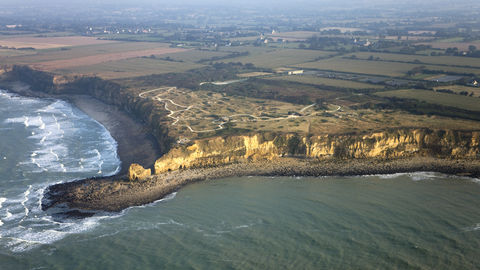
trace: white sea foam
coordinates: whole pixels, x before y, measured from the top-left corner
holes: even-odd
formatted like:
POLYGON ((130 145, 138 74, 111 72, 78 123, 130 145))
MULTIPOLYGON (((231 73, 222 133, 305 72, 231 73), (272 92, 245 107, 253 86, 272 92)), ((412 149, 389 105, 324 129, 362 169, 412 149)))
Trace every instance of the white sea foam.
POLYGON ((24 208, 25 213, 25 217, 27 217, 29 213, 29 210, 27 206, 26 205, 27 200, 28 202, 28 197, 30 194, 32 187, 32 185, 29 185, 28 189, 24 192, 24 199, 21 203, 21 204, 24 208))
POLYGON ((162 202, 166 202, 172 200, 176 197, 177 193, 178 192, 174 192, 172 193, 167 195, 163 198, 155 201, 149 204, 141 205, 137 206, 133 206, 122 211, 122 214, 126 214, 125 213, 130 210, 128 209, 140 208, 144 208, 154 206, 158 203, 162 202))
POLYGON ((403 176, 408 175, 405 173, 393 173, 395 174, 390 174, 374 175, 365 175, 365 177, 377 176, 381 179, 393 179, 403 176))
MULTIPOLYGON (((36 182, 27 182, 28 189, 24 189, 15 195, 10 194, 4 198, 0 198, 0 215, 2 226, 0 232, 2 239, 0 245, 9 249, 13 252, 22 252, 38 246, 55 242, 70 234, 79 233, 95 228, 102 219, 119 217, 124 214, 112 215, 100 215, 80 220, 64 220, 60 222, 56 220, 41 209, 42 198, 46 187, 52 183, 47 180, 56 179, 63 173, 67 173, 65 177, 60 176, 61 181, 67 180, 70 173, 83 173, 77 177, 84 177, 85 173, 92 175, 100 171, 108 175, 116 173, 119 169, 119 161, 116 151, 117 144, 105 128, 98 123, 92 126, 92 120, 87 116, 63 101, 39 100, 19 97, 15 96, 10 103, 18 102, 18 117, 3 118, 3 123, 12 125, 4 128, 14 129, 13 124, 26 128, 31 135, 28 138, 33 148, 27 154, 28 158, 24 161, 18 160, 18 170, 29 173, 28 181, 36 178, 35 173, 48 173, 38 181, 47 181, 40 184, 36 182), (26 110, 22 110, 20 103, 33 104, 26 110), (89 135, 91 139, 84 139, 89 135), (81 144, 76 142, 81 140, 81 144)), ((5 94, 0 91, 2 97, 10 94, 5 94)), ((13 185, 19 181, 12 181, 13 185)))
POLYGON ((445 177, 446 175, 440 173, 434 172, 415 172, 411 173, 398 173, 388 174, 368 175, 364 175, 359 177, 370 177, 375 176, 381 179, 396 179, 402 177, 408 177, 412 180, 415 181, 432 180, 436 179, 440 177, 445 177))
POLYGON ((46 126, 44 121, 43 120, 41 116, 39 116, 38 119, 40 126, 39 124, 39 129, 44 130, 46 126))
MULTIPOLYGON (((2 218, 3 228, 0 232, 2 236, 4 245, 9 248, 12 252, 24 252, 41 245, 50 244, 59 240, 70 234, 81 233, 95 228, 102 219, 115 218, 122 215, 101 215, 79 220, 65 220, 61 222, 53 220, 51 216, 46 215, 41 209, 41 200, 45 189, 47 185, 35 187, 31 186, 22 194, 23 198, 19 204, 24 208, 23 214, 15 204, 13 208, 17 209, 15 214, 8 213, 6 218, 2 218), (22 220, 5 223, 8 220, 18 220, 19 216, 23 216, 22 220)), ((19 200, 9 200, 10 203, 19 200)))
POLYGON ((2 208, 3 204, 3 203, 7 201, 7 198, 1 197, 0 198, 0 208, 2 208))
POLYGON ((478 223, 474 225, 469 227, 464 228, 463 231, 468 232, 475 231, 479 231, 480 229, 480 223, 478 223))
POLYGON ((52 148, 50 148, 49 152, 55 157, 56 161, 59 161, 59 157, 57 153, 54 152, 52 148))

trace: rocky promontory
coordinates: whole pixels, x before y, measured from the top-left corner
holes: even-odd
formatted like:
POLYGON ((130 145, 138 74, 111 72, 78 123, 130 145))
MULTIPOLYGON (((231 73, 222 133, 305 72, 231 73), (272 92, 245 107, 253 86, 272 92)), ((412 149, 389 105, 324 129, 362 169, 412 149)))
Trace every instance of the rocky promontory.
MULTIPOLYGON (((235 176, 320 176, 386 174, 402 172, 431 171, 475 177, 480 176, 480 131, 418 128, 406 128, 388 129, 374 132, 350 134, 306 134, 271 132, 250 132, 239 135, 211 136, 207 138, 175 144, 163 122, 162 116, 168 113, 155 111, 149 101, 141 98, 114 82, 88 77, 71 77, 59 76, 34 70, 28 67, 16 67, 4 72, 12 80, 16 80, 35 86, 35 90, 50 95, 87 95, 128 112, 148 127, 148 132, 154 135, 162 155, 155 161, 153 175, 150 168, 145 168, 133 159, 129 159, 127 164, 123 164, 125 174, 104 178, 87 179, 54 185, 47 189, 42 203, 43 209, 66 205, 71 209, 118 211, 128 207, 153 202, 191 182, 235 176)), ((135 144, 134 139, 127 135, 121 145, 129 145, 128 140, 135 144)), ((119 130, 130 130, 132 126, 124 125, 119 130)))
POLYGON ((292 158, 286 157, 270 161, 262 161, 238 163, 216 167, 177 170, 152 176, 143 180, 130 181, 126 178, 122 179, 117 178, 89 179, 50 186, 41 205, 44 210, 57 206, 66 205, 71 209, 118 211, 131 206, 148 204, 160 199, 189 183, 206 180, 240 176, 349 176, 381 174, 404 173, 422 171, 433 171, 471 177, 480 177, 480 159, 442 159, 427 157, 419 157, 388 159, 377 159, 373 158, 340 160, 334 159, 327 160, 292 158))

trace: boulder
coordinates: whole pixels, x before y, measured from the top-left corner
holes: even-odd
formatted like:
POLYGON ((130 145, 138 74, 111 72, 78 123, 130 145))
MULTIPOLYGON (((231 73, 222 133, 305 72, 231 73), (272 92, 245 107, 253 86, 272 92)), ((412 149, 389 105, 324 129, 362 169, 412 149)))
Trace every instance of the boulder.
POLYGON ((143 180, 151 176, 151 169, 146 169, 142 166, 138 164, 134 163, 130 165, 129 170, 129 179, 130 181, 139 180, 143 180))

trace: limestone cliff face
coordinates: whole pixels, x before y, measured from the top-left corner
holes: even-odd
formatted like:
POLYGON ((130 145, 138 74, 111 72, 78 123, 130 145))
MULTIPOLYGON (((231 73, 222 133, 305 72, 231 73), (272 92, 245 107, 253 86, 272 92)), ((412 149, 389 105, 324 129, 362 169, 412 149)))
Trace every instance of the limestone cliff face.
POLYGON ((480 132, 474 132, 443 130, 411 129, 400 129, 382 132, 365 135, 330 135, 302 137, 294 134, 257 134, 246 136, 219 137, 194 141, 192 145, 176 147, 155 162, 155 173, 159 174, 167 171, 185 168, 214 166, 251 160, 272 160, 284 156, 291 156, 307 158, 317 158, 321 159, 332 158, 346 159, 351 158, 393 158, 414 156, 457 157, 480 158, 480 132))
POLYGON ((151 176, 151 169, 146 169, 142 166, 134 163, 130 165, 129 170, 129 179, 130 181, 139 180, 143 180, 151 176))

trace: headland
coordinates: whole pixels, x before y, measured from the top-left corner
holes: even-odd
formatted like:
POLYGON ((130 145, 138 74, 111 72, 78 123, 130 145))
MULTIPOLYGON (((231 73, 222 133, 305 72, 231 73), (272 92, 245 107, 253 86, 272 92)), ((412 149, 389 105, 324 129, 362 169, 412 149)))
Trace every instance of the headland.
MULTIPOLYGON (((314 133, 309 130, 303 133, 293 132, 273 132, 233 129, 227 125, 239 120, 225 119, 207 136, 185 124, 196 137, 189 139, 174 139, 171 130, 181 119, 174 114, 189 109, 171 100, 156 95, 148 100, 141 93, 152 92, 144 89, 137 91, 126 89, 118 83, 90 77, 59 77, 26 67, 14 67, 8 73, 9 88, 19 94, 67 99, 106 127, 118 143, 118 152, 123 165, 121 173, 112 177, 87 179, 54 185, 47 189, 42 204, 44 210, 57 206, 67 205, 69 209, 119 211, 128 207, 150 203, 155 201, 191 182, 235 176, 347 176, 431 171, 473 177, 480 176, 480 132, 476 129, 447 129, 411 126, 352 133, 314 133), (129 166, 136 163, 134 176, 128 170, 129 166), (155 106, 155 102, 163 102, 161 106, 155 106), (178 110, 171 110, 175 105, 178 110)), ((301 117, 301 113, 314 106, 303 107, 298 114, 289 114, 286 119, 301 117)), ((262 116, 254 121, 271 121, 270 116, 262 116)), ((330 112, 339 112, 339 108, 330 112)))

